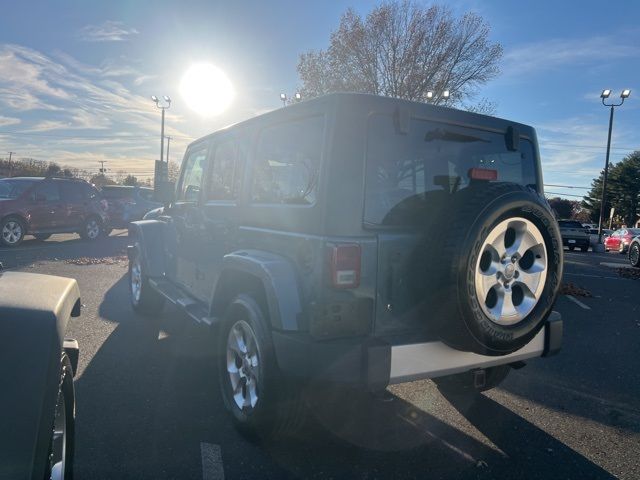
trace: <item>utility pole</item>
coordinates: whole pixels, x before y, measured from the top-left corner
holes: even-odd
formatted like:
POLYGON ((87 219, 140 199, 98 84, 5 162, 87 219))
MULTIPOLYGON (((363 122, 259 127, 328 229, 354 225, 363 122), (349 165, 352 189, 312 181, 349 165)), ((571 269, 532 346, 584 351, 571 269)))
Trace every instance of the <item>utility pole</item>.
POLYGON ((171 138, 170 136, 166 136, 167 140, 167 146, 166 161, 168 167, 169 159, 169 151, 171 138))
MULTIPOLYGON (((166 168, 167 164, 161 165, 164 161, 164 140, 165 136, 164 134, 165 112, 166 109, 170 108, 171 104, 171 98, 168 96, 163 96, 164 102, 164 106, 160 101, 154 94, 150 97, 155 104, 157 108, 161 109, 161 147, 159 161, 156 165, 156 169, 155 176, 156 177, 161 176, 161 181, 167 181, 166 168), (163 167, 159 170, 158 169, 159 167, 163 167)), ((155 178, 155 183, 157 183, 159 179, 155 178)))
POLYGON ((106 161, 99 161, 97 162, 101 164, 101 168, 99 170, 100 174, 104 175, 106 173, 106 169, 104 168, 104 164, 108 162, 106 161))
POLYGON ((10 170, 9 177, 11 177, 13 176, 13 172, 12 155, 17 152, 15 152, 9 151, 9 168, 10 170))

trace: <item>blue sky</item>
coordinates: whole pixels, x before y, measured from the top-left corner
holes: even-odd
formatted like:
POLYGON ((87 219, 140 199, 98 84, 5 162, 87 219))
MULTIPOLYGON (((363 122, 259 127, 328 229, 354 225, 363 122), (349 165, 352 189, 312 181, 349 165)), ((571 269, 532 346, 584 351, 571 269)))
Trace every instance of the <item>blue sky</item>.
MULTIPOLYGON (((97 171, 99 160, 106 160, 110 172, 125 171, 144 176, 150 174, 159 149, 159 113, 148 96, 169 95, 175 100, 167 115, 167 134, 172 135, 171 161, 178 161, 189 141, 220 127, 278 107, 280 90, 292 94, 299 83, 296 71, 298 54, 312 48, 324 48, 344 9, 351 6, 364 15, 376 2, 356 1, 298 2, 289 0, 268 2, 162 1, 21 1, 6 5, 0 20, 0 157, 10 150, 20 156, 53 161, 97 171), (181 76, 192 63, 209 61, 226 72, 238 93, 230 109, 219 117, 204 119, 187 109, 178 91, 181 76)), ((502 75, 481 89, 480 95, 497 103, 498 115, 537 127, 546 183, 585 187, 603 166, 608 113, 598 100, 602 88, 612 88, 616 96, 622 88, 632 88, 632 97, 616 112, 612 156, 614 162, 640 146, 640 26, 640 2, 553 2, 544 0, 528 2, 458 0, 446 3, 457 13, 473 11, 483 16, 492 27, 491 39, 503 45, 502 75)), ((585 190, 547 187, 548 191, 581 195, 585 190)))

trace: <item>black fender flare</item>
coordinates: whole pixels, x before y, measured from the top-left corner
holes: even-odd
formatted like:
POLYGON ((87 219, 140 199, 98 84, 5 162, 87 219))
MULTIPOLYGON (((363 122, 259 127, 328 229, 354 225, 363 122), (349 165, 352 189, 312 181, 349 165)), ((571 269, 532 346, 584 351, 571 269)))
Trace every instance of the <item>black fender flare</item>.
POLYGON ((135 240, 135 244, 128 247, 127 253, 130 261, 137 244, 143 267, 147 275, 151 277, 158 277, 163 275, 166 269, 165 242, 164 236, 166 224, 162 221, 158 220, 141 220, 139 221, 131 222, 129 229, 130 234, 135 240))
POLYGON ((265 297, 264 299, 271 327, 278 330, 291 331, 298 331, 302 329, 301 321, 302 307, 300 289, 295 269, 290 260, 280 255, 258 250, 240 250, 228 254, 223 257, 222 268, 213 288, 213 297, 212 312, 221 314, 230 300, 229 296, 242 291, 242 285, 238 285, 239 289, 229 286, 228 281, 238 274, 247 275, 257 280, 262 287, 265 297))

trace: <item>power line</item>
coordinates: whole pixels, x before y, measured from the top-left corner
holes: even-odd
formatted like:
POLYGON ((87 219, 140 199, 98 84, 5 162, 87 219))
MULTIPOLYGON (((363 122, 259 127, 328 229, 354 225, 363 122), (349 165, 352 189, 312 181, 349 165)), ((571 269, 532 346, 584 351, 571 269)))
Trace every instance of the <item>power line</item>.
POLYGON ((572 189, 578 189, 591 190, 591 187, 587 187, 573 186, 568 185, 550 184, 544 184, 544 186, 557 187, 572 189))
POLYGON ((545 194, 546 195, 550 195, 548 194, 555 195, 566 196, 580 198, 584 198, 584 195, 575 195, 563 193, 553 192, 546 191, 545 194))

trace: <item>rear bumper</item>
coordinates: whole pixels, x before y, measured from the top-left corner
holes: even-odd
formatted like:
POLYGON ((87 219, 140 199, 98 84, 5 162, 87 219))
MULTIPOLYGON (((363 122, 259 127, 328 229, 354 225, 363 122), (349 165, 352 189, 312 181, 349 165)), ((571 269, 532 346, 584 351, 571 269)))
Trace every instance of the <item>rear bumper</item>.
POLYGON ((591 243, 589 238, 579 238, 563 237, 562 240, 564 246, 575 246, 579 247, 586 246, 590 246, 591 243))
POLYGON ((328 381, 360 385, 373 390, 385 389, 386 385, 444 376, 479 368, 484 368, 516 362, 536 357, 551 356, 560 350, 562 342, 562 320, 558 312, 553 312, 542 329, 529 343, 519 350, 504 356, 487 356, 456 350, 438 341, 414 344, 392 345, 378 339, 368 339, 357 342, 345 340, 326 342, 313 341, 310 337, 273 332, 273 340, 279 367, 287 374, 312 380, 328 381))

